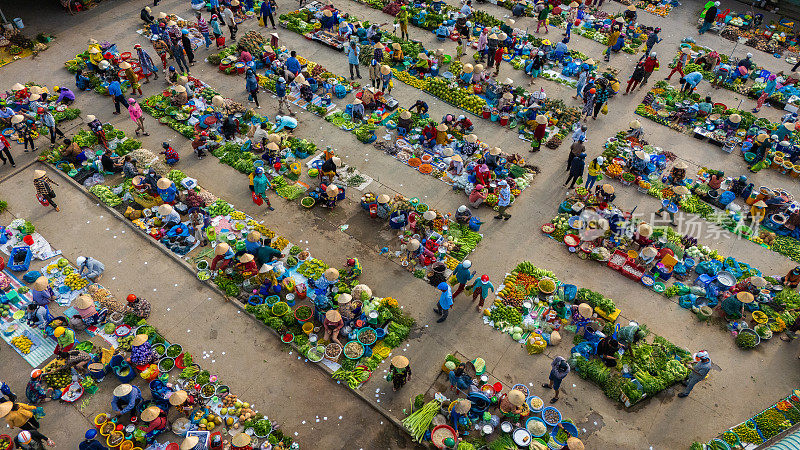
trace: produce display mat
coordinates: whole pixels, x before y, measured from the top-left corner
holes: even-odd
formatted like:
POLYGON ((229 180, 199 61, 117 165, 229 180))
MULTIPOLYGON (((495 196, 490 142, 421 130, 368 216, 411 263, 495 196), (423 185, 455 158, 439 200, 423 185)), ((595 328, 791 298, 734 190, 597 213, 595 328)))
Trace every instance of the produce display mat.
POLYGON ((3 334, 1 336, 20 356, 34 368, 38 367, 43 364, 46 360, 53 356, 56 346, 56 341, 52 339, 43 337, 41 331, 30 327, 23 321, 15 321, 18 327, 16 331, 10 336, 3 334), (24 354, 15 346, 10 343, 12 339, 21 335, 25 335, 34 343, 30 353, 24 354))
POLYGON ((32 297, 30 291, 24 294, 19 292, 20 287, 26 287, 10 270, 6 269, 3 271, 10 281, 10 287, 17 291, 18 295, 18 299, 16 303, 11 303, 18 308, 32 302, 32 297))
POLYGON ((57 296, 55 302, 62 307, 71 305, 72 301, 77 298, 80 294, 84 292, 84 289, 74 290, 70 290, 67 292, 60 292, 59 288, 62 286, 66 286, 64 282, 66 276, 60 270, 53 273, 47 273, 46 275, 52 286, 54 292, 57 296))
MULTIPOLYGON (((33 258, 44 261, 48 259, 52 258, 61 254, 61 250, 54 250, 47 240, 37 232, 35 232, 31 235, 34 241, 34 245, 30 246, 33 258)), ((14 237, 10 238, 6 244, 0 246, 0 251, 1 251, 9 256, 13 247, 20 245, 28 245, 23 243, 18 239, 19 234, 16 234, 14 237)), ((11 224, 8 228, 14 228, 11 224)))
MULTIPOLYGON (((362 191, 371 184, 374 179, 366 174, 362 173, 355 169, 351 172, 348 172, 349 167, 345 162, 342 167, 336 169, 341 175, 333 180, 333 181, 348 188, 353 188, 357 190, 362 191), (357 175, 359 175, 365 179, 362 183, 356 186, 350 186, 347 180, 357 175)), ((314 163, 317 161, 322 161, 322 157, 323 153, 320 153, 305 163, 308 169, 314 168, 314 163)))
MULTIPOLYGON (((287 93, 287 98, 290 103, 304 109, 307 109, 309 102, 306 101, 292 93, 287 93)), ((324 107, 322 104, 322 98, 314 93, 311 103, 312 105, 320 107, 324 107)), ((336 108, 336 104, 332 102, 326 107, 326 115, 336 108)))

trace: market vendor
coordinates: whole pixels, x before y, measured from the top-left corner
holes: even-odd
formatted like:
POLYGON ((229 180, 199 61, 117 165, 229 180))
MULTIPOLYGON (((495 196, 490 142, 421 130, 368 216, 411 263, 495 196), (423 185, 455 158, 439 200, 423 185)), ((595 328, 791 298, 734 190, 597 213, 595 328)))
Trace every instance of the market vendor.
POLYGON ((397 122, 398 124, 398 131, 401 135, 405 135, 406 133, 410 132, 413 127, 413 123, 411 119, 413 115, 409 111, 404 110, 399 113, 399 117, 397 122))
POLYGON ((460 81, 464 84, 467 85, 471 84, 473 75, 474 68, 472 64, 466 63, 462 68, 461 74, 459 76, 460 81))
POLYGON ((469 157, 472 156, 476 152, 480 150, 480 145, 478 142, 478 137, 474 134, 469 134, 464 137, 464 140, 459 150, 462 155, 469 157))
POLYGON ((613 202, 616 197, 614 193, 615 191, 613 186, 609 184, 605 184, 596 187, 595 191, 595 195, 601 203, 609 204, 613 202))
POLYGON ((450 409, 449 419, 454 429, 464 431, 469 428, 470 424, 469 413, 472 407, 472 402, 468 399, 460 399, 452 402, 452 406, 450 409))
POLYGON ((74 368, 80 375, 86 375, 87 371, 87 367, 93 360, 93 355, 85 351, 73 349, 72 350, 59 352, 56 356, 58 360, 60 360, 62 364, 62 369, 69 369, 74 368))
POLYGON ((462 224, 468 224, 472 217, 472 213, 466 205, 460 205, 457 209, 455 216, 456 222, 462 224))
POLYGON ((747 216, 747 220, 751 222, 753 225, 760 224, 764 219, 766 215, 766 204, 762 199, 752 205, 747 216))
POLYGON ((389 196, 386 194, 382 194, 377 197, 376 211, 376 215, 380 218, 386 220, 389 218, 392 209, 389 203, 389 196))
POLYGON ((222 242, 217 244, 215 248, 215 256, 212 261, 210 267, 212 271, 217 270, 217 265, 220 265, 219 269, 224 270, 232 261, 235 255, 233 251, 227 243, 222 242))
POLYGON ((619 329, 618 336, 618 342, 623 346, 631 346, 642 340, 647 334, 642 330, 639 327, 635 322, 631 322, 626 326, 619 329))
POLYGON ((713 104, 712 100, 710 96, 706 96, 704 100, 698 104, 698 117, 705 117, 710 115, 713 109, 713 104))
POLYGON ((641 139, 644 133, 644 130, 639 120, 633 119, 629 124, 629 129, 626 134, 626 138, 630 138, 641 139))
POLYGON ((763 160, 767 153, 772 147, 772 142, 770 142, 769 137, 766 133, 759 133, 755 138, 751 152, 756 155, 752 161, 750 165, 750 170, 753 171, 760 161, 763 160))
POLYGON ((344 282, 348 283, 353 281, 357 279, 363 272, 363 268, 358 258, 349 258, 346 262, 345 270, 345 274, 340 274, 340 279, 344 282))
POLYGON ((335 298, 336 302, 338 306, 338 310, 345 324, 351 323, 357 316, 356 311, 357 308, 360 314, 360 306, 356 306, 352 300, 352 296, 347 293, 339 293, 335 298))
POLYGON ((198 447, 200 437, 196 436, 189 436, 182 440, 180 445, 179 450, 200 450, 200 447, 198 447))
POLYGON ((514 96, 511 92, 507 92, 503 94, 501 99, 497 103, 497 109, 501 112, 507 113, 511 111, 514 106, 514 96))
POLYGON ((134 294, 129 294, 126 299, 127 305, 125 310, 126 314, 130 314, 141 319, 145 320, 149 318, 151 311, 151 306, 150 302, 143 298, 138 297, 134 294))
POLYGON ((32 302, 27 305, 23 319, 24 321, 29 327, 34 328, 45 329, 48 321, 48 310, 45 306, 39 305, 35 302, 32 302))
POLYGON ((796 122, 784 122, 772 133, 778 136, 778 140, 781 141, 786 140, 791 142, 791 137, 792 133, 796 130, 796 122))
POLYGON ((620 346, 619 341, 611 336, 606 336, 599 341, 597 347, 597 355, 607 367, 615 367, 617 363, 618 353, 620 346))
POLYGON ((170 104, 173 106, 182 106, 188 103, 188 95, 185 87, 181 85, 176 85, 171 88, 172 94, 170 97, 170 104))
POLYGON ((162 176, 157 182, 157 193, 165 203, 173 203, 176 199, 177 190, 176 186, 174 182, 168 178, 162 176))
POLYGON ((140 389, 137 387, 126 383, 118 385, 113 391, 113 396, 111 401, 111 405, 116 417, 122 416, 123 414, 130 413, 135 414, 135 410, 143 401, 140 389))
POLYGON ((747 185, 747 178, 744 174, 733 180, 731 184, 730 189, 736 196, 741 196, 745 189, 747 185))
POLYGON ((450 382, 450 388, 468 392, 471 385, 473 381, 471 377, 465 371, 466 367, 465 363, 461 363, 453 370, 448 373, 448 378, 450 382))
POLYGON ((392 358, 387 379, 387 380, 392 382, 393 386, 393 391, 396 391, 406 384, 406 383, 412 376, 409 360, 405 356, 397 355, 392 358))
POLYGON ((362 90, 361 101, 363 102, 365 109, 369 111, 374 110, 377 105, 377 102, 375 96, 377 91, 373 86, 369 86, 362 90))
POLYGON ((329 342, 334 342, 340 345, 342 345, 339 339, 339 334, 344 325, 344 322, 340 313, 336 310, 330 310, 326 312, 323 324, 324 333, 323 334, 323 340, 329 342))
POLYGON ((484 65, 479 63, 474 66, 472 81, 473 84, 479 83, 487 80, 489 76, 488 72, 484 72, 484 65))
POLYGON ((188 416, 194 408, 195 402, 194 396, 190 396, 185 390, 178 390, 169 395, 168 401, 170 405, 174 407, 178 412, 184 416, 188 416))
POLYGON ((723 181, 725 180, 724 171, 719 171, 709 170, 710 175, 707 184, 710 190, 715 191, 719 190, 723 181))
POLYGON ((363 104, 362 100, 356 97, 353 102, 350 106, 351 106, 351 116, 356 120, 360 121, 364 119, 365 110, 363 104))
POLYGON ((624 20, 629 23, 637 21, 636 20, 637 16, 636 7, 633 5, 629 5, 625 11, 624 10, 623 16, 624 20))
POLYGON ((793 269, 785 276, 780 279, 782 285, 787 287, 791 289, 796 289, 800 283, 800 266, 798 266, 793 269))
POLYGON ((158 213, 160 217, 161 223, 161 227, 165 229, 169 229, 181 223, 180 214, 170 205, 165 203, 158 207, 158 213))
POLYGON ((245 253, 239 257, 237 266, 236 269, 239 273, 246 278, 256 275, 258 271, 258 266, 253 255, 249 253, 245 253))
POLYGON ((316 288, 325 290, 329 292, 333 286, 335 286, 339 278, 339 271, 334 268, 328 268, 317 278, 313 280, 314 284, 316 288))
POLYGON ((319 172, 320 180, 330 182, 338 175, 337 169, 341 164, 341 158, 333 156, 323 162, 320 168, 319 172))
POLYGON ((105 321, 108 310, 104 308, 99 313, 96 309, 94 301, 90 295, 82 294, 74 301, 74 306, 85 326, 92 326, 106 322, 105 321))
POLYGON ((71 140, 67 138, 68 139, 64 139, 64 143, 65 147, 61 154, 61 158, 77 166, 81 165, 86 159, 83 150, 78 143, 71 140))
POLYGON ((272 247, 270 239, 264 239, 261 246, 257 249, 254 255, 259 265, 267 264, 275 259, 281 258, 284 256, 281 251, 272 247))
POLYGON ((93 71, 97 71, 101 62, 105 60, 98 46, 91 46, 88 51, 89 55, 89 59, 87 61, 87 68, 93 71))
POLYGON ((420 141, 421 145, 425 148, 432 148, 436 143, 436 137, 437 133, 435 121, 431 121, 421 130, 420 141))
POLYGON ((426 115, 429 109, 429 108, 426 102, 422 100, 417 100, 408 110, 411 112, 415 112, 420 115, 426 115))
POLYGON ((244 432, 240 432, 233 437, 231 441, 231 450, 253 450, 253 447, 250 445, 252 440, 251 436, 244 432))
POLYGON ((157 406, 153 405, 145 409, 139 416, 144 423, 139 429, 145 433, 146 438, 151 438, 163 431, 166 430, 169 424, 166 417, 166 413, 157 406))
POLYGON ((451 160, 447 170, 450 174, 456 177, 460 176, 463 172, 464 167, 463 163, 463 159, 460 155, 456 154, 450 157, 451 160))
POLYGON ((262 236, 260 232, 256 230, 252 230, 247 234, 245 242, 245 247, 244 252, 255 255, 258 249, 262 246, 261 242, 262 236))
POLYGON ((681 160, 676 163, 671 170, 667 178, 667 182, 672 185, 682 185, 686 176, 686 170, 689 166, 681 160))
POLYGON ((652 227, 646 223, 642 223, 637 227, 637 231, 634 235, 634 240, 641 248, 646 247, 653 243, 653 241, 651 238, 653 231, 652 227))
POLYGON ((642 176, 647 174, 647 165, 649 162, 649 155, 642 150, 638 150, 633 153, 635 157, 630 159, 631 170, 634 174, 642 176))
POLYGON ((484 185, 488 185, 491 180, 493 172, 490 170, 486 164, 480 164, 475 167, 474 171, 476 178, 480 184, 484 185))
POLYGON ((488 195, 488 191, 483 184, 477 184, 469 194, 469 199, 470 205, 474 208, 479 207, 486 199, 488 195))
POLYGON ((521 414, 526 411, 525 404, 525 396, 523 392, 517 389, 513 389, 503 396, 502 396, 499 402, 499 407, 505 417, 508 417, 518 421, 521 414))
POLYGON ((55 299, 55 294, 49 285, 49 281, 46 276, 41 276, 36 279, 32 285, 31 293, 33 302, 38 305, 45 306, 55 299))
POLYGON ((728 136, 730 136, 735 133, 738 129, 741 121, 741 116, 735 113, 728 116, 725 121, 722 128, 726 131, 728 136))
POLYGON ((430 67, 430 63, 426 54, 421 52, 417 56, 418 60, 416 62, 414 66, 416 68, 418 77, 423 78, 428 72, 430 67))
POLYGON ((322 200, 321 206, 328 208, 334 208, 339 200, 341 189, 337 186, 332 184, 325 187, 320 196, 320 200, 322 200))
POLYGON ((57 354, 63 351, 68 351, 72 349, 76 344, 74 332, 72 329, 62 326, 55 329, 53 334, 57 341, 57 345, 53 354, 57 354))
POLYGON ((736 320, 744 317, 744 311, 745 305, 754 302, 754 296, 749 292, 740 292, 735 295, 730 295, 722 300, 720 303, 720 308, 727 320, 736 320))
POLYGON ((136 366, 146 366, 154 362, 157 362, 157 356, 153 350, 149 341, 149 336, 146 334, 137 334, 131 342, 131 350, 130 363, 136 366))
POLYGON ((278 280, 277 273, 274 269, 274 266, 270 264, 262 264, 258 272, 257 276, 260 281, 261 286, 258 293, 264 296, 272 295, 276 295, 281 292, 282 288, 278 280))
POLYGON ((275 127, 272 131, 276 133, 285 129, 287 132, 292 133, 296 128, 298 124, 297 119, 287 115, 275 115, 275 127))
POLYGON ((222 122, 220 127, 220 131, 223 136, 226 140, 232 140, 237 132, 238 130, 238 121, 231 115, 227 115, 222 122))

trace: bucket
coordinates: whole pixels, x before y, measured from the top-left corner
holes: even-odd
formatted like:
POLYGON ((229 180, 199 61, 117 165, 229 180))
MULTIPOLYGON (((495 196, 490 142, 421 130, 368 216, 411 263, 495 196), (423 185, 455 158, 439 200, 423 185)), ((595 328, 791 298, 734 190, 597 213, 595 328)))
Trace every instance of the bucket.
POLYGON ((484 110, 482 113, 482 117, 485 119, 490 119, 490 115, 491 115, 490 111, 484 110))
MULTIPOLYGON (((102 380, 106 374, 105 367, 102 363, 93 363, 88 365, 88 372, 90 376, 96 380, 102 380)), ((102 425, 96 423, 97 426, 102 425)))
POLYGON ((782 166, 781 173, 786 174, 793 172, 794 166, 794 164, 790 161, 784 161, 783 165, 782 166))
POLYGON ((99 413, 94 419, 94 424, 99 428, 108 421, 108 415, 104 413, 99 413))
POLYGON ((507 114, 503 114, 500 118, 499 122, 501 126, 506 126, 508 123, 509 119, 509 115, 507 114))
POLYGON ((776 155, 776 156, 773 157, 772 162, 770 166, 772 169, 776 169, 783 165, 783 161, 784 161, 782 157, 776 155))
POLYGON ((307 335, 309 335, 313 330, 313 323, 311 322, 305 322, 302 327, 303 332, 307 335))
POLYGON ((490 120, 494 122, 497 122, 499 117, 499 114, 495 113, 491 113, 490 120))
POLYGON ((794 165, 792 170, 790 174, 792 176, 790 177, 796 178, 800 177, 800 165, 794 165))
POLYGON ((17 28, 22 29, 24 28, 24 24, 22 19, 20 18, 14 18, 13 20, 14 24, 17 28))
POLYGON ((119 447, 120 450, 132 450, 134 446, 133 442, 129 440, 126 440, 122 442, 119 447))

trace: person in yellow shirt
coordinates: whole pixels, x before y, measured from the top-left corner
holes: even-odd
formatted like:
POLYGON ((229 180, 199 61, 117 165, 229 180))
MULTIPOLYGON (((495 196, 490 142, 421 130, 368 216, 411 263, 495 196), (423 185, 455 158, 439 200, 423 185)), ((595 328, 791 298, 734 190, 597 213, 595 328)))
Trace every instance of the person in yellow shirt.
POLYGON ((766 213, 766 204, 761 200, 760 200, 751 206, 748 219, 749 217, 753 224, 760 223, 764 220, 766 213))
POLYGON ((28 405, 28 404, 12 402, 7 402, 0 404, 0 417, 4 418, 10 428, 18 428, 29 431, 38 429, 40 425, 34 415, 35 406, 28 405))
POLYGON ((98 46, 89 46, 89 62, 91 65, 89 68, 94 71, 96 71, 100 63, 100 62, 104 60, 102 53, 98 46))
POLYGON ((591 190, 596 182, 598 174, 602 170, 602 166, 604 162, 604 159, 601 155, 590 162, 587 169, 587 178, 585 182, 585 188, 591 190))
POLYGON ((391 56, 392 61, 396 64, 399 64, 403 62, 404 58, 404 56, 401 45, 399 43, 395 43, 391 45, 393 50, 391 56))
POLYGON ((439 124, 436 128, 436 144, 447 145, 449 142, 448 133, 448 129, 447 125, 443 124, 439 124))

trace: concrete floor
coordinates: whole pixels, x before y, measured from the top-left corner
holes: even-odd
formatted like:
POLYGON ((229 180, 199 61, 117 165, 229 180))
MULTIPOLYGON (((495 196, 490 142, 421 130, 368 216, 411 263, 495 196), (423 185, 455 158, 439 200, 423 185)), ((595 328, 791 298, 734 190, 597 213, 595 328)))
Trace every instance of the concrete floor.
MULTIPOLYGON (((200 283, 86 197, 67 185, 58 189, 62 212, 57 214, 41 208, 34 199, 30 182, 32 167, 22 169, 34 156, 16 149, 18 169, 13 173, 7 165, 1 172, 0 197, 9 200, 11 215, 27 218, 70 259, 85 253, 105 261, 110 271, 103 281, 119 298, 133 291, 152 300, 154 325, 197 355, 208 349, 227 356, 202 362, 220 373, 236 393, 264 409, 297 437, 305 448, 401 448, 409 446, 406 437, 343 388, 281 350, 274 338, 200 283), (299 370, 304 370, 303 381, 296 381, 299 370), (330 419, 316 424, 316 415, 330 419)), ((529 159, 543 170, 510 211, 515 217, 506 223, 493 222, 490 211, 482 209, 484 240, 470 259, 497 284, 519 261, 529 260, 556 273, 564 281, 593 289, 614 299, 623 312, 620 321, 635 320, 647 324, 651 330, 693 350, 706 349, 720 368, 687 399, 677 399, 671 390, 628 411, 608 400, 596 386, 570 375, 559 408, 586 430, 587 448, 664 449, 685 448, 694 440, 705 440, 763 408, 798 384, 796 347, 774 340, 747 354, 738 350, 725 330, 700 324, 678 305, 593 263, 571 259, 565 249, 537 231, 553 216, 566 191, 561 186, 565 177, 562 167, 568 144, 556 150, 544 150, 529 159)), ((202 185, 295 242, 305 241, 315 256, 337 265, 350 255, 358 255, 365 269, 362 278, 377 294, 397 297, 421 325, 401 351, 411 359, 415 376, 400 393, 380 395, 380 406, 399 418, 410 397, 429 389, 447 352, 485 358, 489 371, 506 383, 533 383, 534 394, 548 396, 536 383, 546 377, 551 357, 568 352, 567 342, 547 351, 547 357, 530 356, 510 339, 485 326, 475 309, 460 296, 446 324, 436 324, 431 309, 437 293, 376 252, 394 238, 387 226, 373 224, 357 204, 357 191, 335 211, 303 210, 297 203, 273 201, 276 211, 267 213, 251 204, 244 177, 210 157, 197 162, 186 139, 148 118, 150 137, 142 139, 146 148, 157 150, 167 140, 184 156, 178 167, 202 185)), ((18 2, 3 7, 7 17, 23 17, 32 34, 42 29, 59 36, 49 49, 35 59, 27 59, 2 67, 2 89, 23 81, 74 86, 62 63, 83 50, 88 37, 116 42, 123 51, 144 40, 135 33, 142 2, 116 0, 75 16, 64 15, 54 6, 39 6, 34 17, 18 2)), ((423 176, 309 113, 300 113, 297 135, 334 148, 351 164, 377 181, 366 190, 380 193, 394 191, 423 199, 436 210, 453 211, 465 198, 431 177, 423 176)), ((740 155, 731 154, 643 119, 648 141, 693 162, 725 170, 731 176, 747 170, 740 155)), ((734 43, 714 35, 698 37, 693 25, 700 2, 687 2, 664 18, 640 12, 641 23, 662 27, 664 41, 655 47, 665 67, 683 36, 693 36, 701 43, 729 53, 734 43)), ((588 158, 598 155, 606 138, 625 128, 645 91, 612 100, 609 115, 589 122, 588 158)), ((768 274, 783 274, 795 264, 777 254, 740 239, 710 240, 699 234, 700 241, 757 267, 768 274)), ((344 76, 347 69, 344 55, 280 29, 282 44, 344 76)), ((44 430, 60 443, 76 443, 83 431, 64 425, 81 423, 73 408, 57 406, 44 420, 44 430)), ((243 78, 224 75, 214 67, 199 61, 191 72, 234 100, 246 101, 243 78)), ((111 116, 113 106, 109 98, 82 92, 75 106, 132 134, 134 126, 126 116, 111 116)), ((477 135, 488 144, 524 154, 529 146, 513 132, 474 117, 477 135)), ((405 106, 422 97, 431 107, 431 117, 439 117, 453 108, 397 81, 393 93, 405 106)), ((656 200, 630 189, 619 188, 618 202, 624 207, 648 214, 658 208, 656 200)), ((0 367, 0 378, 21 390, 29 371, 15 355, 0 367)), ((334 5, 363 19, 389 21, 388 16, 349 0, 336 0, 334 5)), ((796 183, 770 170, 750 176, 757 185, 782 186, 800 196, 796 183)), ((787 64, 757 50, 738 46, 736 56, 751 50, 757 63, 775 71, 791 69, 787 64)), ((600 61, 601 44, 574 35, 570 45, 600 61)), ((571 91, 543 79, 548 96, 576 105, 571 91)), ((191 17, 186 1, 166 0, 153 9, 191 17)), ((627 78, 637 57, 618 53, 611 62, 627 78)), ((439 45, 430 33, 410 27, 411 36, 433 49, 439 45)), ((741 97, 723 89, 711 92, 715 100, 735 106, 741 97)), ((390 390, 381 377, 374 377, 362 388, 370 398, 372 389, 390 390)), ((105 407, 102 391, 83 413, 86 418, 105 407)), ((273 116, 278 102, 262 94, 262 114, 273 116)), ((505 65, 500 74, 528 84, 521 73, 505 65)), ((164 88, 160 80, 144 85, 145 97, 164 88)), ((509 11, 487 4, 478 6, 500 18, 509 11)), ((775 119, 782 112, 765 106, 760 115, 775 119)), ((251 20, 240 27, 240 36, 257 24, 251 20)), ((616 12, 620 4, 607 2, 603 9, 616 12)), ((518 20, 517 27, 530 27, 531 18, 518 20)), ((742 108, 752 108, 755 102, 745 99, 742 108)), ((444 50, 453 53, 454 46, 447 42, 444 50)), ((290 9, 281 3, 279 13, 290 9)), ((710 89, 704 82, 701 95, 710 89)))

